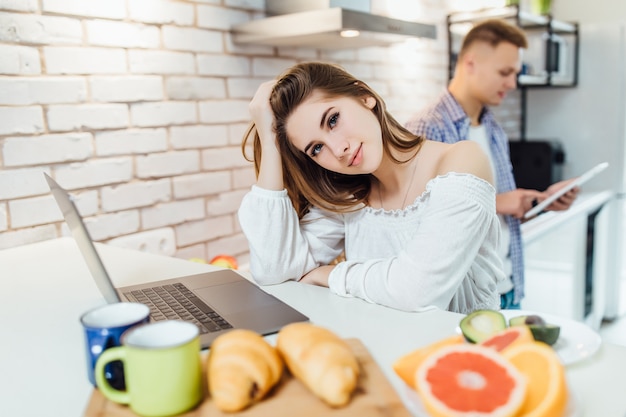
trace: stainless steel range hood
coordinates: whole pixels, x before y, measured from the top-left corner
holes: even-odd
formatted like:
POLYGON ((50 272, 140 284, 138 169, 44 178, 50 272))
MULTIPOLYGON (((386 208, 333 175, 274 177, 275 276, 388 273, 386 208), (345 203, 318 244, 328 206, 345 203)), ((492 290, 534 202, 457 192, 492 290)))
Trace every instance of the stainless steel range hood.
MULTIPOLYGON (((233 42, 243 44, 255 44, 275 46, 294 46, 324 49, 340 49, 370 46, 382 46, 415 37, 436 38, 436 27, 432 25, 395 19, 370 13, 366 11, 332 6, 348 2, 328 0, 304 0, 298 1, 266 0, 267 14, 272 16, 232 26, 233 42)), ((361 6, 369 2, 360 0, 361 6)))

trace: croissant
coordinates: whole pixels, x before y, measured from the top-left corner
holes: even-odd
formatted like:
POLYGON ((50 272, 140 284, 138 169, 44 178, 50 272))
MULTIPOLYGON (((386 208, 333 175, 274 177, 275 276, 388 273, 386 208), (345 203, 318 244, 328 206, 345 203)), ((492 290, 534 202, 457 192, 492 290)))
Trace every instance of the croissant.
POLYGON ((284 365, 276 349, 264 340, 262 336, 250 330, 238 329, 224 334, 215 339, 211 346, 207 360, 208 389, 216 407, 225 412, 233 412, 243 410, 263 398, 280 380, 282 376, 284 365))
POLYGON ((336 407, 343 407, 350 401, 352 393, 356 388, 360 371, 358 362, 354 354, 346 342, 329 330, 306 322, 288 324, 279 331, 277 339, 277 348, 293 376, 299 380, 312 392, 318 397, 331 406, 336 407))

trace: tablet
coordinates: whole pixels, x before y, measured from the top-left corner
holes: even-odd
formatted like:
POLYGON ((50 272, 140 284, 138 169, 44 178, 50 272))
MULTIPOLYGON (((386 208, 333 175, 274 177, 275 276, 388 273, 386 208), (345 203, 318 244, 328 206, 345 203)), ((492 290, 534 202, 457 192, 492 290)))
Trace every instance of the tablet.
POLYGON ((583 184, 608 167, 608 162, 604 162, 595 166, 583 174, 572 181, 566 186, 562 188, 541 202, 524 214, 524 219, 527 219, 540 213, 551 204, 563 195, 572 189, 583 184))

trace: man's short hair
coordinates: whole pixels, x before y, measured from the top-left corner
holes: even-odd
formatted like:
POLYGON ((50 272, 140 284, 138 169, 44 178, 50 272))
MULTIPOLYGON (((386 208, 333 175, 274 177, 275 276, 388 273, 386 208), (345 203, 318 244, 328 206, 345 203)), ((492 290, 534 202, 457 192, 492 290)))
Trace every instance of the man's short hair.
POLYGON ((520 48, 527 48, 528 44, 525 33, 519 28, 501 19, 488 19, 476 24, 466 35, 463 41, 459 55, 463 55, 472 44, 479 42, 483 42, 487 43, 493 47, 495 47, 502 42, 508 42, 520 48))

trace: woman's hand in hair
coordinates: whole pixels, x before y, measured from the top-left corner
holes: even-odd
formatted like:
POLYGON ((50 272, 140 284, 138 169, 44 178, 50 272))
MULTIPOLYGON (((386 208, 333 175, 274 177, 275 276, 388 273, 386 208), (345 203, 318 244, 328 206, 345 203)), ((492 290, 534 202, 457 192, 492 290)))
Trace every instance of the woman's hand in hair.
POLYGON ((300 282, 308 284, 321 286, 328 287, 328 282, 330 273, 334 269, 335 265, 327 265, 325 266, 321 266, 312 270, 303 276, 300 280, 300 282))
POLYGON ((276 135, 273 127, 274 121, 274 116, 271 108, 269 99, 276 81, 274 80, 261 84, 249 105, 249 110, 257 131, 259 143, 255 142, 255 146, 260 145, 262 155, 260 159, 259 170, 257 178, 257 186, 270 190, 280 190, 284 189, 282 165, 282 160, 276 139, 276 135))
POLYGON ((273 127, 274 121, 274 116, 270 104, 270 98, 273 88, 276 83, 276 80, 271 80, 261 84, 257 90, 252 100, 249 104, 249 110, 263 146, 269 143, 275 142, 275 135, 273 127))

